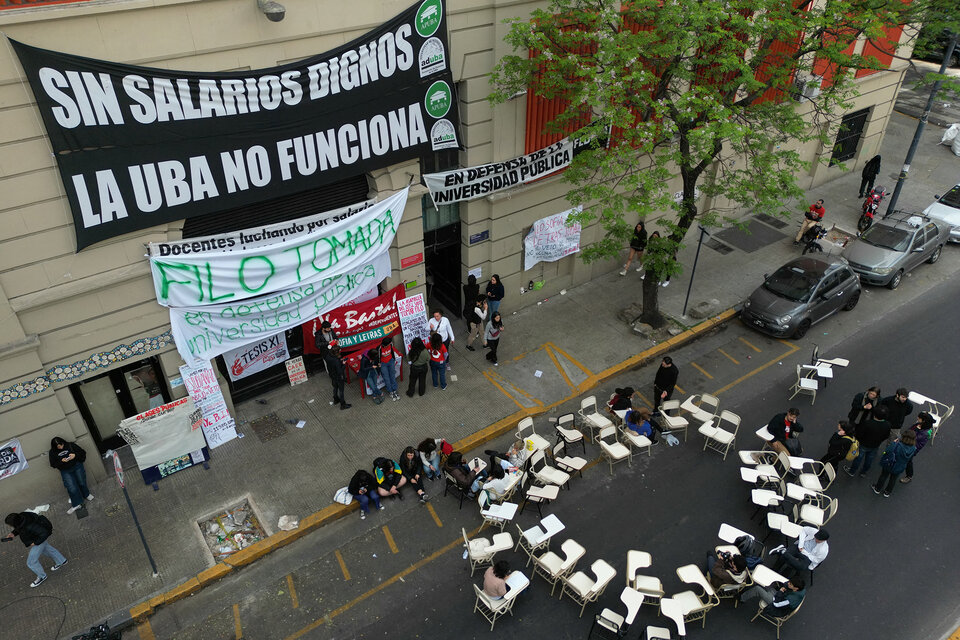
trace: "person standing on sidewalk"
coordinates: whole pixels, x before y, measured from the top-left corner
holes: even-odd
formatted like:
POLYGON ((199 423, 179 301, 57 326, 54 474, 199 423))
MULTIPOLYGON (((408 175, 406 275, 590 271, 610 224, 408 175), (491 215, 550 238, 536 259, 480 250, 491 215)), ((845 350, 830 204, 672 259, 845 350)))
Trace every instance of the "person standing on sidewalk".
POLYGON ((793 243, 795 245, 799 245, 803 236, 807 231, 821 222, 825 214, 824 199, 819 199, 813 204, 805 214, 805 219, 802 223, 793 243))
POLYGON ((442 311, 434 309, 433 316, 428 322, 428 329, 433 334, 439 334, 446 349, 446 361, 449 362, 450 354, 450 346, 455 340, 451 324, 448 319, 444 317, 442 311))
POLYGON ((653 398, 654 396, 654 403, 653 410, 655 414, 662 402, 671 399, 673 393, 677 382, 679 373, 678 368, 674 365, 671 357, 665 356, 662 360, 661 364, 658 369, 655 376, 653 398))
POLYGON ((847 416, 850 424, 853 428, 851 431, 855 433, 856 428, 869 416, 874 408, 879 405, 881 389, 877 386, 872 386, 864 392, 856 394, 851 403, 851 409, 847 416))
POLYGON ((873 188, 875 180, 880 171, 881 161, 881 157, 878 153, 864 165, 862 172, 862 180, 859 189, 859 197, 863 198, 865 193, 869 193, 873 188))
POLYGON ((906 430, 899 439, 889 444, 880 461, 881 472, 876 484, 872 486, 874 493, 879 495, 882 491, 884 498, 890 497, 898 478, 904 471, 916 452, 916 434, 911 430, 906 430))
POLYGON ((443 391, 447 388, 446 377, 446 367, 445 363, 447 356, 447 351, 442 339, 438 333, 433 333, 430 338, 430 363, 431 375, 434 388, 440 387, 443 391))
POLYGON ((878 405, 872 412, 870 417, 865 420, 856 431, 856 436, 859 444, 858 455, 849 466, 844 467, 844 471, 851 477, 855 476, 859 469, 861 477, 865 477, 870 468, 880 446, 888 436, 890 431, 886 408, 878 405))
MULTIPOLYGON (((633 235, 630 241, 630 246, 627 260, 623 268, 620 272, 620 276, 626 276, 631 264, 635 258, 638 262, 637 271, 642 273, 644 268, 642 262, 642 256, 646 246, 647 240, 647 232, 642 221, 637 223, 634 229, 633 235)), ((645 276, 641 274, 641 280, 645 276)))
POLYGON ((486 298, 482 296, 478 296, 475 301, 474 306, 467 317, 469 328, 469 333, 467 341, 466 348, 471 351, 476 351, 472 344, 481 335, 484 330, 488 307, 486 298))
POLYGON ((410 379, 406 395, 413 398, 415 386, 419 386, 418 396, 424 396, 426 385, 425 383, 427 370, 430 362, 430 351, 427 350, 421 338, 417 337, 411 341, 410 349, 407 356, 410 367, 410 379))
POLYGON ((49 460, 50 466, 60 471, 61 477, 70 499, 71 507, 67 510, 67 514, 72 514, 84 504, 84 499, 93 501, 94 497, 87 486, 84 464, 86 456, 85 450, 76 443, 70 443, 60 437, 54 437, 51 441, 51 448, 49 452, 49 460))
POLYGON ((393 401, 399 401, 398 387, 396 375, 396 364, 401 355, 394 348, 391 337, 384 337, 381 341, 379 349, 380 367, 380 372, 384 379, 386 390, 390 394, 393 401))
MULTIPOLYGON (((464 305, 462 311, 463 317, 469 328, 476 299, 480 296, 480 286, 477 282, 476 276, 472 275, 468 275, 468 282, 462 287, 464 295, 464 305)), ((482 297, 486 300, 486 295, 482 297)))
POLYGON ((492 362, 494 366, 498 366, 497 356, 497 352, 501 334, 503 330, 503 325, 501 320, 501 316, 499 312, 494 312, 490 320, 487 324, 484 335, 484 345, 489 348, 489 352, 486 356, 486 359, 492 362))
POLYGON ((501 301, 505 295, 505 290, 498 274, 493 274, 487 284, 485 293, 488 301, 488 309, 490 313, 498 312, 501 301))
POLYGON ((907 463, 904 477, 900 478, 900 483, 906 484, 912 481, 914 473, 914 461, 915 457, 925 446, 929 440, 930 432, 933 426, 933 417, 927 412, 920 412, 917 417, 915 423, 908 429, 914 432, 915 436, 915 443, 916 451, 907 463))
POLYGON ((835 471, 839 470, 840 461, 844 460, 854 442, 854 439, 851 434, 852 430, 848 422, 842 420, 838 422, 837 431, 832 434, 828 444, 828 449, 826 454, 820 458, 820 462, 825 464, 830 463, 835 471))
POLYGON ((340 348, 336 340, 332 340, 328 345, 328 349, 324 357, 325 364, 331 379, 334 397, 330 404, 339 403, 341 411, 349 408, 353 405, 348 404, 345 399, 345 387, 346 375, 345 366, 340 356, 341 355, 340 348))
POLYGON ((52 523, 44 516, 30 512, 8 513, 4 522, 14 530, 5 537, 11 541, 14 537, 19 537, 22 543, 28 548, 27 565, 37 576, 30 586, 34 588, 39 586, 48 578, 40 562, 41 555, 51 556, 55 563, 50 569, 57 572, 67 561, 63 554, 51 545, 47 541, 53 530, 52 523))
POLYGON ((383 395, 379 388, 379 383, 380 363, 378 350, 374 348, 367 351, 361 355, 359 374, 361 378, 371 390, 374 403, 378 405, 383 402, 383 395))

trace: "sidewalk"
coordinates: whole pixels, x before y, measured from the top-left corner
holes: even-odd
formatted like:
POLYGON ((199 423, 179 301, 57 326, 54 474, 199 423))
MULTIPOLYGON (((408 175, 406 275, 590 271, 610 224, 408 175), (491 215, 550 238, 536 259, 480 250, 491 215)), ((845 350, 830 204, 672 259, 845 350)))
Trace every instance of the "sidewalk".
MULTIPOLYGON (((625 278, 614 273, 515 313, 504 308, 505 332, 500 347, 501 366, 494 368, 484 360, 482 350, 468 352, 463 340, 454 343, 446 392, 428 386, 427 395, 378 405, 360 400, 356 381, 346 391, 353 408, 343 411, 329 404, 331 393, 327 378, 322 374, 295 388, 278 389, 262 397, 266 404, 250 401, 237 406, 238 430, 246 436, 213 450, 209 470, 191 468, 162 480, 158 493, 140 482, 128 450, 122 458, 128 471, 128 489, 161 575, 154 579, 120 490, 112 477, 92 489, 97 498, 90 506, 90 516, 80 521, 66 515, 67 495, 42 496, 22 505, 5 505, 14 511, 49 502, 55 532, 50 541, 68 556, 70 564, 37 589, 32 589, 22 545, 2 545, 0 555, 6 574, 0 607, 31 596, 53 596, 14 603, 5 627, 11 638, 26 640, 65 636, 179 584, 215 564, 201 540, 196 520, 249 497, 269 534, 275 533, 280 515, 307 516, 330 506, 334 492, 345 485, 357 468, 367 468, 376 456, 398 457, 403 448, 429 436, 460 442, 522 409, 540 411, 576 397, 606 371, 654 345, 616 317, 618 312, 640 298, 639 274, 631 271, 625 278), (276 419, 273 437, 262 442, 250 423, 272 414, 276 419), (305 420, 304 429, 294 428, 287 420, 305 420)), ((701 250, 689 307, 713 298, 722 310, 738 304, 769 272, 800 253, 791 243, 800 218, 781 226, 751 219, 751 237, 735 229, 715 232, 721 251, 706 245, 701 250)), ((960 161, 945 147, 936 147, 942 130, 929 125, 911 176, 901 196, 901 207, 922 209, 943 186, 953 185, 960 161)), ((809 197, 826 199, 828 221, 851 230, 859 214, 859 170, 810 192, 809 197)), ((883 145, 884 166, 879 180, 891 187, 916 123, 909 118, 895 113, 883 145)), ((661 310, 679 319, 690 277, 687 271, 661 291, 661 310)), ((696 248, 697 230, 693 230, 679 259, 690 268, 696 248)), ((465 332, 460 321, 453 327, 461 338, 465 332)), ((698 322, 688 318, 680 321, 691 326, 698 322)), ((598 399, 610 390, 597 390, 598 399)))

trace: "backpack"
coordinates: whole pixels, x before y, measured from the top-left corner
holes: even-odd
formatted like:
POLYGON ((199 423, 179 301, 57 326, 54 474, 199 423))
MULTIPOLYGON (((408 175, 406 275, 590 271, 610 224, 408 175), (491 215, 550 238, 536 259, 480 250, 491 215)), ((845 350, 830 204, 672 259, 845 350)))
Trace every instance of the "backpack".
POLYGON ((748 535, 736 537, 734 542, 746 562, 749 569, 753 569, 762 562, 763 545, 753 537, 748 535))
POLYGON ((845 461, 851 462, 857 458, 859 454, 859 443, 855 438, 848 436, 844 436, 844 438, 850 440, 851 444, 849 449, 845 457, 845 461))
POLYGON ((880 461, 880 465, 883 469, 892 470, 896 462, 896 455, 894 446, 892 444, 891 447, 885 450, 881 456, 880 461))

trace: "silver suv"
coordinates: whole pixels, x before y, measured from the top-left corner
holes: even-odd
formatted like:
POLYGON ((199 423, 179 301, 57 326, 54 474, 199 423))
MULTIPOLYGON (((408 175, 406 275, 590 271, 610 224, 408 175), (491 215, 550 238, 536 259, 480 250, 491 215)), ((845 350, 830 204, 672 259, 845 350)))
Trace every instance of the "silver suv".
POLYGON ((898 287, 904 274, 910 271, 923 262, 935 263, 939 259, 943 245, 947 242, 950 227, 921 214, 902 212, 895 212, 874 222, 872 226, 843 250, 842 256, 860 277, 861 282, 873 285, 884 286, 894 289, 898 287))

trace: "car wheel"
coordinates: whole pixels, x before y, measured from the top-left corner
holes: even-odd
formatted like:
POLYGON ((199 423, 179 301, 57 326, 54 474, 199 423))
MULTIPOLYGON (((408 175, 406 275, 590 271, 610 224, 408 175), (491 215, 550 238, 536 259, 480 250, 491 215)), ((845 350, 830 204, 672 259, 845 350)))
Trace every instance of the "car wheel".
POLYGON ((804 319, 800 324, 795 331, 793 337, 797 339, 803 338, 806 334, 811 326, 811 321, 808 319, 804 319))
POLYGON ((888 288, 892 290, 897 288, 901 282, 903 274, 903 269, 895 273, 893 277, 887 285, 888 288))
POLYGON ((927 262, 932 264, 937 262, 941 254, 942 249, 942 245, 938 246, 934 253, 928 258, 927 262))
POLYGON ((844 311, 849 311, 855 308, 859 301, 861 295, 861 291, 856 291, 850 298, 846 304, 843 308, 844 311))

